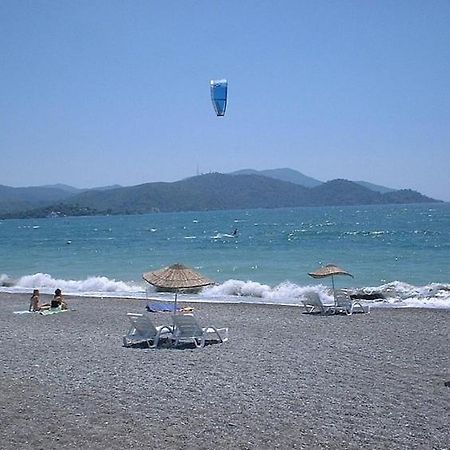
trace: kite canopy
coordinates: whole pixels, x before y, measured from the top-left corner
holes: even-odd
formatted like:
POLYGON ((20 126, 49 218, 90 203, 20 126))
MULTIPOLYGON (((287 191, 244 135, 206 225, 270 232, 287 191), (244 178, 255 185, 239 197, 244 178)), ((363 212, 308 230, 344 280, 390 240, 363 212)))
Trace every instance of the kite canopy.
POLYGON ((217 116, 224 116, 227 104, 227 89, 228 85, 227 80, 224 79, 220 80, 211 80, 210 83, 211 98, 217 116))

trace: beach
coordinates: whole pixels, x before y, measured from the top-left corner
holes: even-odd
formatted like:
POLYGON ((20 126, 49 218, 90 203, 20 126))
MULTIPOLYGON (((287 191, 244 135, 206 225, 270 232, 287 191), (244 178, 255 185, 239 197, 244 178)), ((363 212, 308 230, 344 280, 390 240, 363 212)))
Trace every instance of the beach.
MULTIPOLYGON (((111 449, 134 448, 211 449, 222 448, 249 449, 295 448, 340 449, 450 449, 450 437, 448 425, 450 390, 444 383, 449 380, 449 309, 373 309, 370 314, 324 316, 303 314, 303 308, 295 306, 205 303, 183 304, 194 308, 194 314, 203 326, 229 327, 230 341, 197 349, 151 349, 122 347, 122 337, 128 329, 127 312, 145 312, 145 300, 108 298, 66 297, 72 311, 48 316, 12 313, 28 308, 29 295, 0 293, 1 394, 0 437, 2 449, 49 449, 70 448, 111 449)), ((170 324, 170 313, 151 314, 155 324, 170 324)))

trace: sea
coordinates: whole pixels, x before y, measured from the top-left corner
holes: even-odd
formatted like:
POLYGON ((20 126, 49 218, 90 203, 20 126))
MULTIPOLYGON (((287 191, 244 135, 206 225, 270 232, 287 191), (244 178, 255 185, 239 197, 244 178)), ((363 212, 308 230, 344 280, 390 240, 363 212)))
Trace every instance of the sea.
POLYGON ((143 273, 179 263, 189 266, 215 281, 214 285, 196 294, 180 294, 179 301, 238 302, 298 305, 309 291, 317 291, 325 300, 332 299, 331 278, 314 279, 307 274, 326 264, 335 264, 354 275, 334 277, 335 288, 346 288, 353 292, 382 295, 377 299, 369 301, 373 307, 450 308, 450 203, 428 204, 267 209, 164 213, 137 215, 83 217, 60 217, 0 221, 0 292, 30 293, 34 287, 51 294, 58 287, 67 295, 94 297, 122 297, 171 301, 174 294, 157 292, 142 277, 143 273))

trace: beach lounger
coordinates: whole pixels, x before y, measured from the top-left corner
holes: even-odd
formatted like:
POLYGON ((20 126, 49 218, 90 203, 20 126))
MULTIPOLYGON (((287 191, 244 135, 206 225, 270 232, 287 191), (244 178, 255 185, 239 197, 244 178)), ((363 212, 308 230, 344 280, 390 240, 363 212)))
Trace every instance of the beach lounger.
POLYGON ((346 290, 340 289, 335 292, 335 296, 336 310, 338 312, 343 312, 348 315, 352 315, 352 314, 357 312, 364 313, 370 313, 370 306, 363 305, 358 301, 352 299, 346 290))
POLYGON ((196 347, 203 347, 208 343, 220 343, 228 341, 228 328, 222 328, 218 329, 213 326, 202 328, 198 323, 192 314, 180 314, 173 316, 173 326, 174 324, 172 339, 173 344, 177 346, 181 343, 194 343, 196 347))
POLYGON ((336 312, 336 308, 334 304, 327 304, 323 303, 318 293, 314 291, 310 291, 305 295, 306 299, 302 301, 303 304, 307 313, 309 314, 317 312, 321 314, 333 314, 336 312))
POLYGON ((147 314, 127 313, 127 317, 131 323, 131 326, 127 334, 123 338, 123 344, 126 348, 136 344, 145 343, 147 344, 149 348, 154 348, 158 346, 160 339, 165 339, 171 336, 172 329, 168 326, 155 326, 148 316, 147 314))

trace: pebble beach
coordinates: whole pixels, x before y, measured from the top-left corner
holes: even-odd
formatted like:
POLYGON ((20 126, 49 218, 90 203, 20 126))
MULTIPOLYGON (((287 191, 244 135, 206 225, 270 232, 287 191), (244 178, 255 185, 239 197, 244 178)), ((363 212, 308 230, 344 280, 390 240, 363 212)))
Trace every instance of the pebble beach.
MULTIPOLYGON (((293 306, 205 303, 188 304, 201 324, 229 328, 230 341, 201 349, 147 348, 124 348, 121 339, 128 329, 127 312, 144 312, 146 301, 133 299, 66 297, 71 311, 49 316, 13 313, 28 308, 29 295, 1 293, 0 298, 0 344, 1 374, 0 439, 2 449, 57 449, 66 448, 99 449, 147 448, 194 449, 291 449, 450 449, 449 412, 450 388, 444 384, 450 380, 449 335, 450 311, 435 309, 374 309, 368 314, 325 316, 304 314, 303 308, 293 306)), ((170 324, 170 313, 151 314, 156 325, 170 324)))

